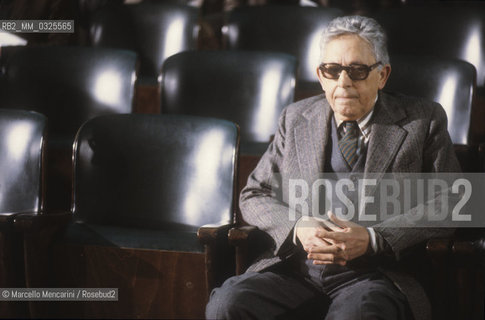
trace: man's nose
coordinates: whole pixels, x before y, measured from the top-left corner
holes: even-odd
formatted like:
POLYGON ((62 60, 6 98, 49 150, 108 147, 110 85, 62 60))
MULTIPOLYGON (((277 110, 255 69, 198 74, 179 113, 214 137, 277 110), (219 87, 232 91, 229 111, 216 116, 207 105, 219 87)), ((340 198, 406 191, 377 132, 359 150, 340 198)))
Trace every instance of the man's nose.
POLYGON ((352 86, 352 80, 349 76, 346 70, 342 70, 339 76, 338 81, 338 86, 343 87, 347 87, 352 86))

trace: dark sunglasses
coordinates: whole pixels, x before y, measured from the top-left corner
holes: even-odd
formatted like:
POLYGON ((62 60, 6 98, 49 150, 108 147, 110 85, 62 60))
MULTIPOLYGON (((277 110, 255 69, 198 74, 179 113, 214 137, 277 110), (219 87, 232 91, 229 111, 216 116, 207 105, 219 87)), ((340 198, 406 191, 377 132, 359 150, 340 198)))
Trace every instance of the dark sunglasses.
POLYGON ((381 62, 378 62, 370 66, 361 64, 353 64, 349 66, 343 66, 339 64, 333 63, 322 63, 319 67, 324 77, 326 78, 335 80, 339 78, 342 70, 345 70, 350 78, 350 79, 355 80, 365 80, 368 76, 371 71, 375 68, 381 64, 381 62))

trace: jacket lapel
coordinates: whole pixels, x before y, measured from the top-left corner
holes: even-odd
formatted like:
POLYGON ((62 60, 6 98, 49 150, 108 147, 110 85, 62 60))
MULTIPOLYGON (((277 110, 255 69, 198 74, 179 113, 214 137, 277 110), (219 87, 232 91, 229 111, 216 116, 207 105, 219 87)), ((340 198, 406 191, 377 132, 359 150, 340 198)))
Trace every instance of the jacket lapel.
POLYGON ((382 98, 377 101, 376 108, 371 124, 371 131, 366 159, 365 172, 380 173, 385 173, 400 148, 403 141, 408 132, 396 123, 406 117, 403 111, 398 108, 393 108, 392 100, 388 99, 384 94, 379 94, 382 98))
MULTIPOLYGON (((364 178, 372 179, 376 179, 376 185, 370 185, 366 191, 366 195, 373 195, 378 184, 385 174, 400 148, 402 143, 407 135, 407 131, 397 124, 401 120, 407 116, 400 108, 394 108, 394 103, 390 97, 383 93, 379 93, 379 98, 376 105, 371 125, 371 130, 366 159, 364 178)), ((362 209, 364 207, 358 206, 362 209)))

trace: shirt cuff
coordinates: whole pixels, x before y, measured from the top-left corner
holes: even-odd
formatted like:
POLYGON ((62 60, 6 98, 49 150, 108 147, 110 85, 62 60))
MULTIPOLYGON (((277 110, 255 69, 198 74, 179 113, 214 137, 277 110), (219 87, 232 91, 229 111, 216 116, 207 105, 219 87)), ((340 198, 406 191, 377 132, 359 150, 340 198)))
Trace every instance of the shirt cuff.
POLYGON ((368 227, 367 230, 369 234, 370 245, 372 249, 374 255, 378 253, 378 247, 376 237, 376 233, 374 229, 370 227, 368 227))
POLYGON ((298 245, 297 234, 297 229, 299 226, 302 220, 302 218, 300 218, 296 223, 293 229, 293 243, 296 245, 298 245))

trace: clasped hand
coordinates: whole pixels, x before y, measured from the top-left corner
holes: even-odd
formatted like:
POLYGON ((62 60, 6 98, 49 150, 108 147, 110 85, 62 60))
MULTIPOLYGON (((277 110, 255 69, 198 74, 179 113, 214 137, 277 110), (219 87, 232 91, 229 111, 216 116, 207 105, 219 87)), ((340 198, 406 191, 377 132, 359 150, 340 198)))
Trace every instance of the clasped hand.
POLYGON ((304 249, 307 253, 307 258, 313 260, 313 264, 333 264, 346 265, 346 263, 366 253, 369 245, 369 234, 366 228, 350 221, 339 220, 336 215, 329 211, 328 214, 330 220, 319 220, 312 218, 308 221, 303 222, 295 231, 298 238, 304 249))

